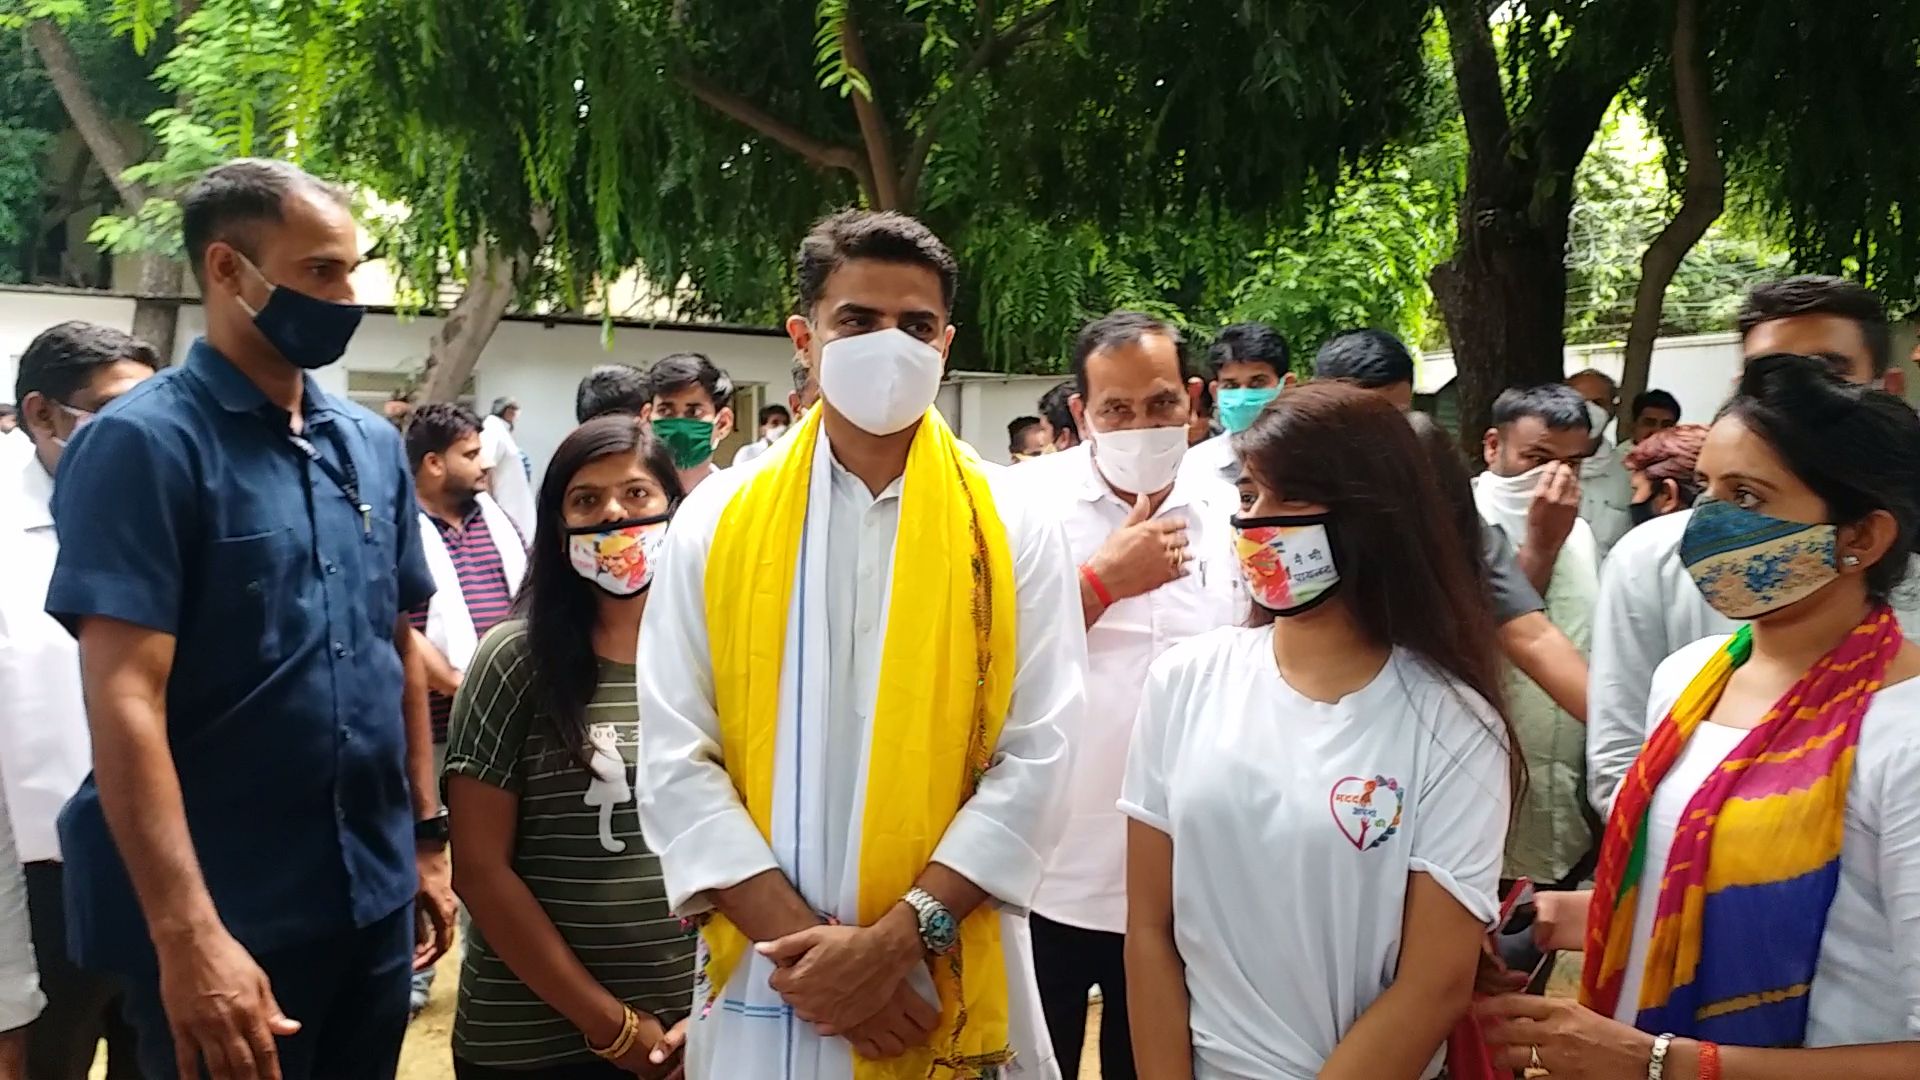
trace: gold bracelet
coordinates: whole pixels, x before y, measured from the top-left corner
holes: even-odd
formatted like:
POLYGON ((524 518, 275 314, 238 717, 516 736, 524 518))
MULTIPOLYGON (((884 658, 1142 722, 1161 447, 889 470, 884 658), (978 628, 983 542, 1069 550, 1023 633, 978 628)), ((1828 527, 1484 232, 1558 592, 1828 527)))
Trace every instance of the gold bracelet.
POLYGON ((597 1056, 608 1061, 616 1061, 627 1054, 638 1040, 639 1030, 639 1020, 635 1011, 629 1006, 623 1005, 624 1017, 621 1031, 612 1044, 604 1048, 594 1047, 590 1040, 586 1040, 587 1048, 597 1056))

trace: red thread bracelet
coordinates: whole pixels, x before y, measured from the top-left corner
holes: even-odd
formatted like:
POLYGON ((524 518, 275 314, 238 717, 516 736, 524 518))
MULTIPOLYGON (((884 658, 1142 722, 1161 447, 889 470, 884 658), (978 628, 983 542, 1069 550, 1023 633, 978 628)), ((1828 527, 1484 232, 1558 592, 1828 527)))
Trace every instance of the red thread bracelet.
POLYGON ((1721 1080, 1721 1068, 1719 1054, 1719 1047, 1715 1043, 1703 1041, 1699 1045, 1699 1065, 1698 1070, 1699 1080, 1721 1080))
POLYGON ((1108 589, 1095 572, 1087 564, 1083 564, 1078 567, 1081 577, 1104 607, 1111 607, 1116 601, 1108 589))

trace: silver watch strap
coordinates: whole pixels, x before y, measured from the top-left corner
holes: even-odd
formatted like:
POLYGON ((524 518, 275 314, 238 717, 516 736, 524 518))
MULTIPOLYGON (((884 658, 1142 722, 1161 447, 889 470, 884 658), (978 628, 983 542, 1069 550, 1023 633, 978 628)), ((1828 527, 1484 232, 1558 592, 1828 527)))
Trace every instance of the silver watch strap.
POLYGON ((1672 1041, 1676 1037, 1669 1032, 1657 1036, 1653 1045, 1647 1073, 1648 1080, 1663 1080, 1665 1063, 1672 1041))

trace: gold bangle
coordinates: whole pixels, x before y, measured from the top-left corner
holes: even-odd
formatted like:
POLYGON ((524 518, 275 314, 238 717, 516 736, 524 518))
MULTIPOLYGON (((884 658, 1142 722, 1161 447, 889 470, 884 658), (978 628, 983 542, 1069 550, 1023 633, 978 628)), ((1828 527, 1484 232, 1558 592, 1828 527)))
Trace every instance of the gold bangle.
POLYGON ((623 1004, 623 1021, 621 1031, 612 1044, 604 1048, 594 1047, 590 1040, 586 1040, 587 1048, 598 1057, 608 1061, 616 1061, 627 1054, 638 1040, 639 1028, 638 1016, 632 1008, 623 1004))

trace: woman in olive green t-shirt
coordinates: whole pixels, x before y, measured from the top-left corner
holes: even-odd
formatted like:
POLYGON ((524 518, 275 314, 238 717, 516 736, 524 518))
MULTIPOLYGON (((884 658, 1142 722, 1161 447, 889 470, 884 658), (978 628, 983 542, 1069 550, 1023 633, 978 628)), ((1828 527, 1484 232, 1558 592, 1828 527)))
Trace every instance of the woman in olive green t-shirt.
POLYGON ((633 660, 655 554, 682 491, 670 452, 633 416, 597 418, 575 430, 559 447, 542 483, 528 575, 512 617, 482 640, 455 700, 449 729, 445 777, 457 891, 474 924, 462 968, 452 1051, 459 1080, 536 1076, 561 1080, 676 1076, 692 992, 694 942, 667 907, 657 858, 642 840, 633 788, 638 731, 633 660))

